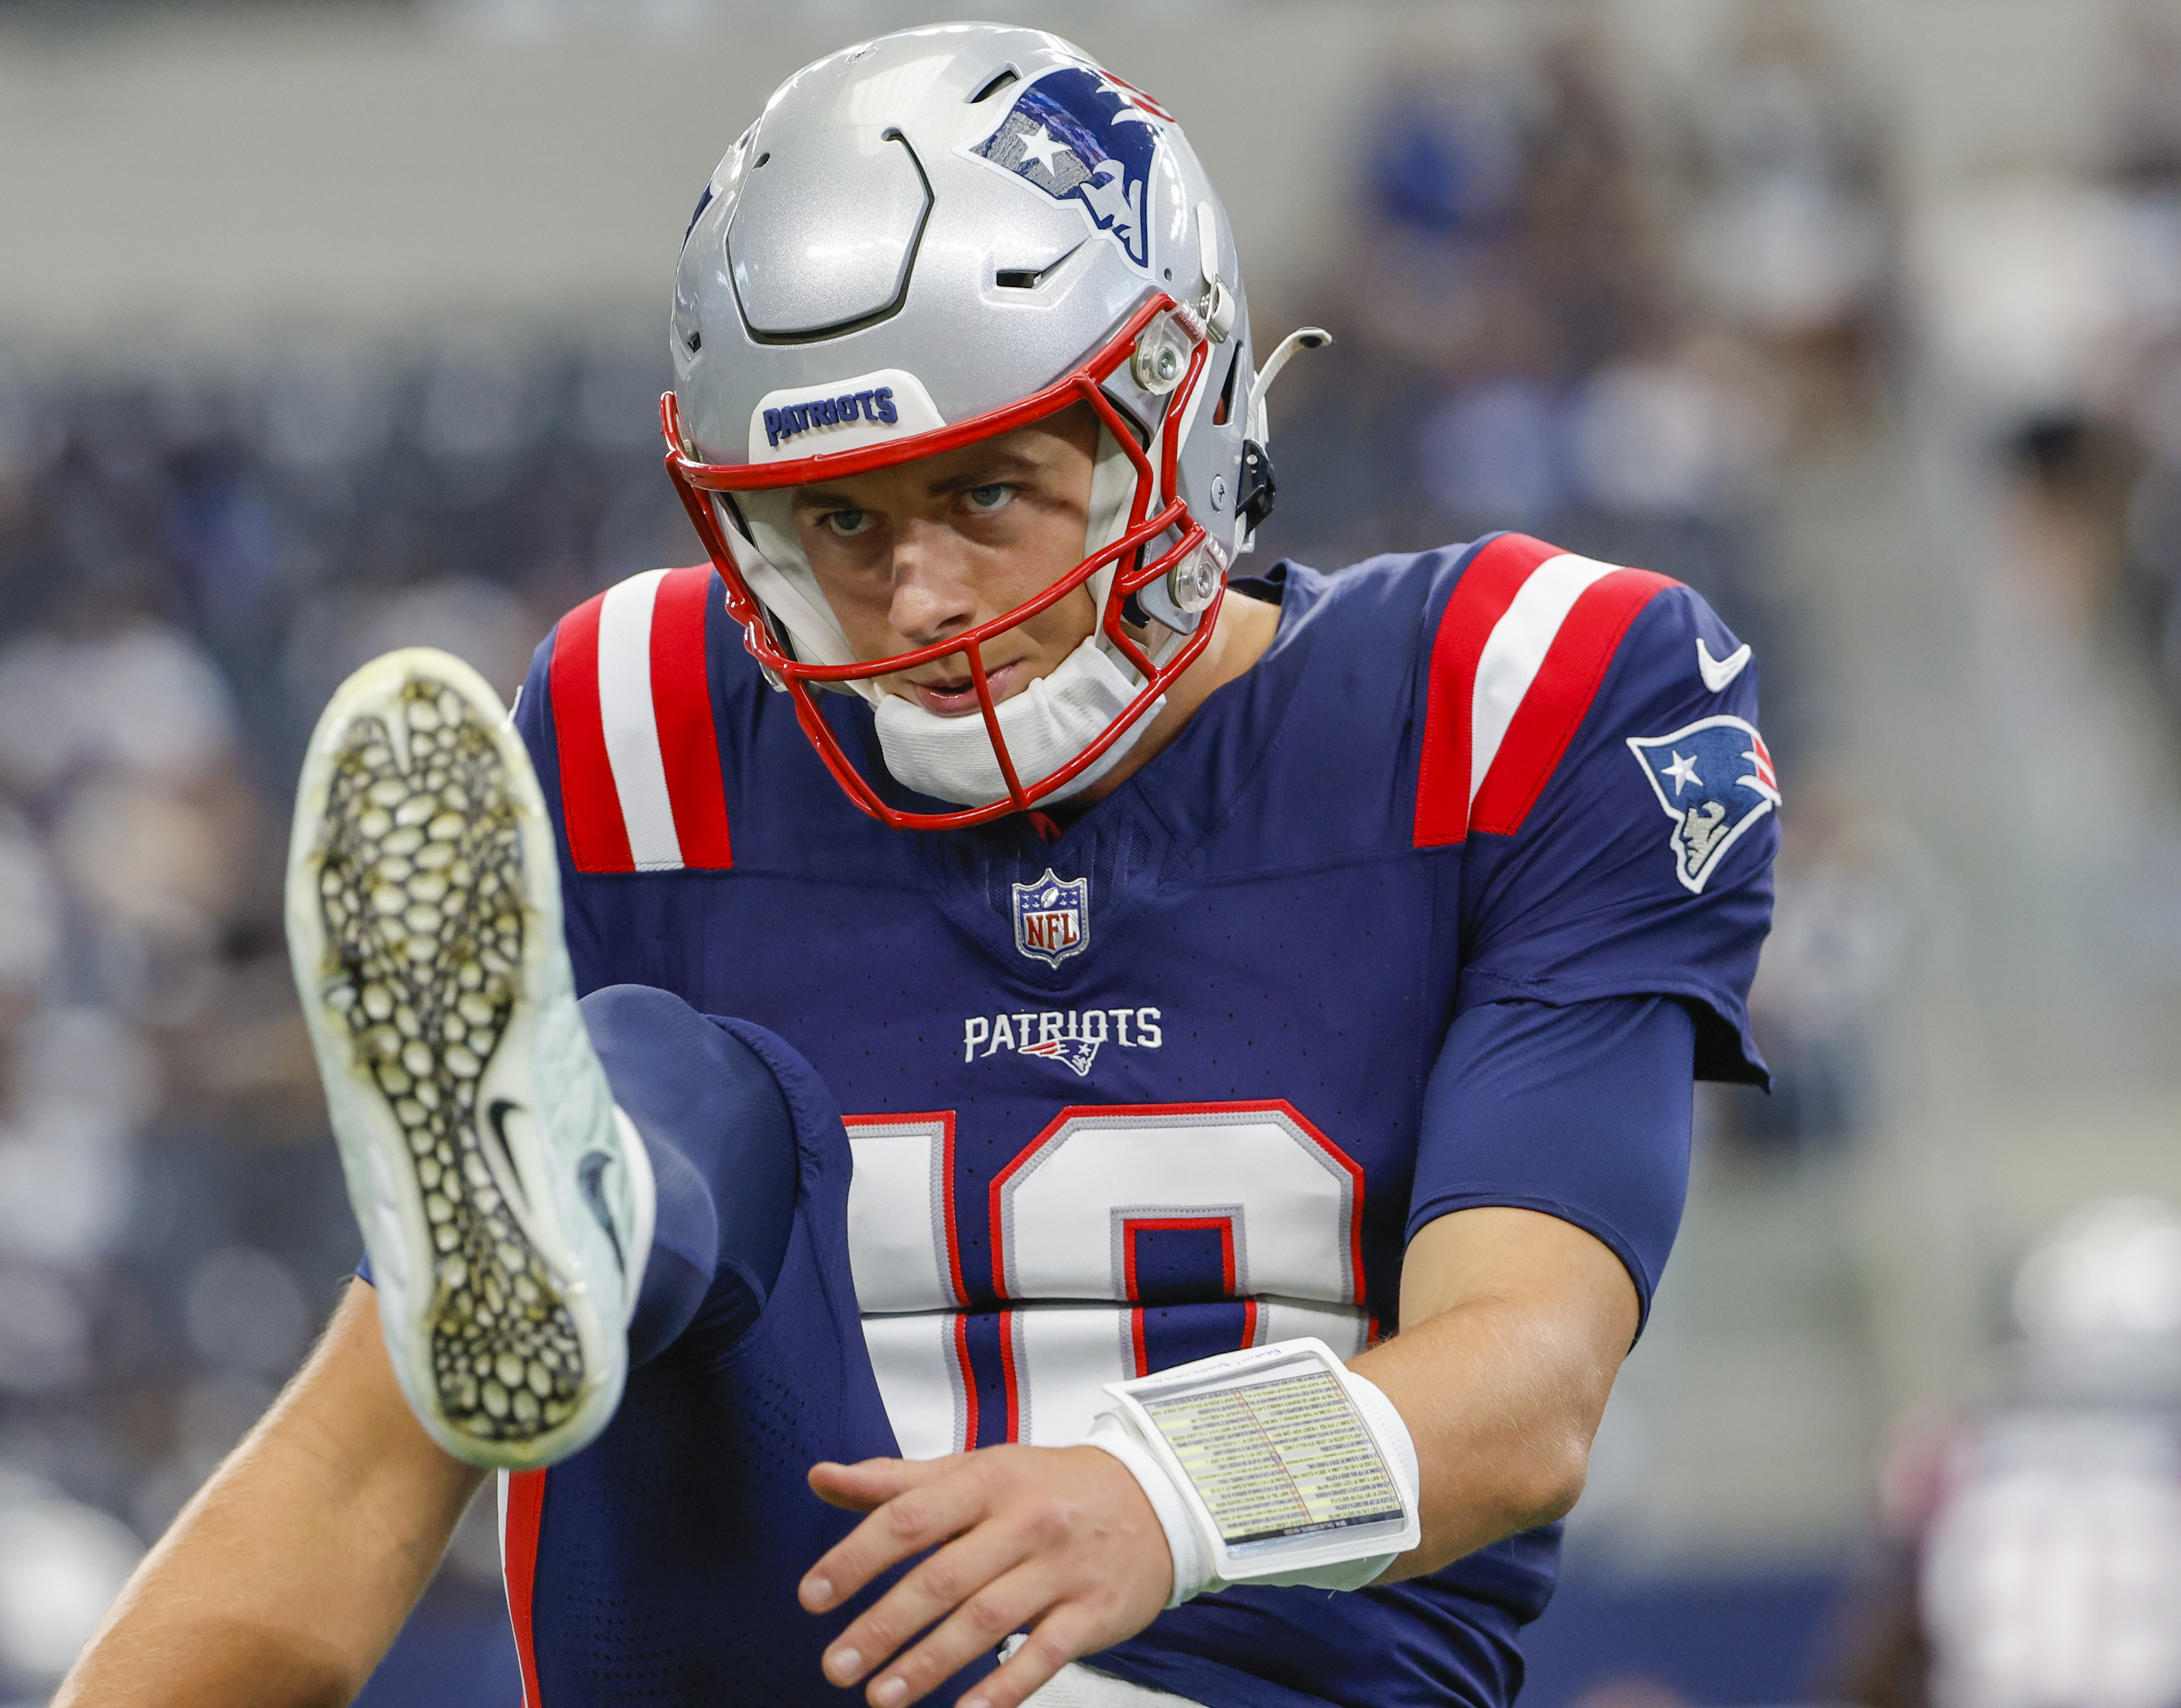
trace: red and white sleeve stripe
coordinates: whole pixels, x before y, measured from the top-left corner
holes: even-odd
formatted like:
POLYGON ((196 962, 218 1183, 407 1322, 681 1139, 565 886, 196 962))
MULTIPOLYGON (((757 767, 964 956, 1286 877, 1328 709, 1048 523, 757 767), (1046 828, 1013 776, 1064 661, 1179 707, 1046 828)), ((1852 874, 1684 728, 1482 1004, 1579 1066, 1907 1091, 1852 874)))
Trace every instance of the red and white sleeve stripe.
POLYGON ((522 1684, 524 1708, 542 1708, 534 1639, 533 1606, 547 1471, 544 1468, 520 1473, 500 1472, 497 1479, 503 1575, 522 1684))
POLYGON ((1624 633, 1656 593, 1678 583, 1648 571, 1620 568, 1565 552, 1527 536, 1508 533, 1491 542, 1471 561, 1450 596, 1433 642, 1413 843, 1420 848, 1460 843, 1471 832, 1510 834, 1521 827, 1587 712, 1624 633))
POLYGON ((647 572, 622 581, 564 617, 556 633, 549 675, 566 829, 573 864, 583 873, 725 869, 732 866, 722 771, 706 668, 706 617, 717 588, 710 566, 647 572))

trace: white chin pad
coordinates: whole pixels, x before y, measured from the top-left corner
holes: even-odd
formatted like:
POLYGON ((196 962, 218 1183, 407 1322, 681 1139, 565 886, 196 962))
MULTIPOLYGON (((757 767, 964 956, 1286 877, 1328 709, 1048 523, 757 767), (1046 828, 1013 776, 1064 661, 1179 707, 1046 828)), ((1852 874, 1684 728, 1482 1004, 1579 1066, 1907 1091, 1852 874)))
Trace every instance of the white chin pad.
MULTIPOLYGON (((1138 689, 1135 679, 1113 663, 1095 637, 1087 638, 1054 670, 998 705, 996 715, 1018 778, 1026 788, 1070 761, 1121 715, 1138 689)), ((903 785, 925 794, 966 806, 1005 799, 1008 791, 983 717, 976 712, 943 717, 900 695, 888 694, 879 701, 875 717, 887 770, 903 785)), ((1062 800, 1090 786, 1120 760, 1164 706, 1162 695, 1089 768, 1046 799, 1062 800)))

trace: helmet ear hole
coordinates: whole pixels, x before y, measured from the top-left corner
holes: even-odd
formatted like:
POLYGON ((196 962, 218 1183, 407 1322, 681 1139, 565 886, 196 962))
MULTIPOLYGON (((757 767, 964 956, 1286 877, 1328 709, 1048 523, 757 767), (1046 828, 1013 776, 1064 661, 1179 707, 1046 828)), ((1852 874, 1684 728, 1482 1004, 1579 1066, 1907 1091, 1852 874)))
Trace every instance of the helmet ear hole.
POLYGON ((1238 375, 1242 366, 1240 348, 1237 346, 1230 355, 1226 376, 1212 417, 1213 426, 1225 426, 1229 420, 1238 375))
POLYGON ((1277 481, 1267 450, 1257 442, 1245 440, 1243 449, 1240 489, 1235 509, 1247 528, 1253 532, 1272 514, 1277 493, 1277 481))

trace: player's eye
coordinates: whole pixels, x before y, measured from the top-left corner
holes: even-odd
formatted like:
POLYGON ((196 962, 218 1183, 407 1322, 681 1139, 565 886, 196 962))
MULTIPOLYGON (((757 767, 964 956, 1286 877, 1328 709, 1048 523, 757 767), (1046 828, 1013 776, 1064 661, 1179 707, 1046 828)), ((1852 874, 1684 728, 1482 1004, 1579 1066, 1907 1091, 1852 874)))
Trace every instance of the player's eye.
POLYGON ((822 519, 825 526, 837 537, 846 539, 853 538, 866 533, 875 525, 875 517, 869 511, 859 509, 845 509, 827 513, 822 519))
POLYGON ((975 513, 988 516, 1004 507, 1013 497, 1015 489, 1013 486, 1002 484, 993 484, 968 489, 964 495, 964 501, 975 513))

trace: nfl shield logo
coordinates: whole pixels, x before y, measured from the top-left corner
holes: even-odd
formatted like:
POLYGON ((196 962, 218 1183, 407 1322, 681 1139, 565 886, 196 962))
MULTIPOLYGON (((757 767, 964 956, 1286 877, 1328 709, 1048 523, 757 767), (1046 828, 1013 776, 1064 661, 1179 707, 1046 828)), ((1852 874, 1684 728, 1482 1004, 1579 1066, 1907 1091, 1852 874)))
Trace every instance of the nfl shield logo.
POLYGON ((1015 942, 1019 952, 1027 957, 1042 959, 1057 967, 1062 960, 1085 948, 1089 933, 1088 880, 1061 881, 1049 866, 1038 880, 1012 885, 1015 942))

